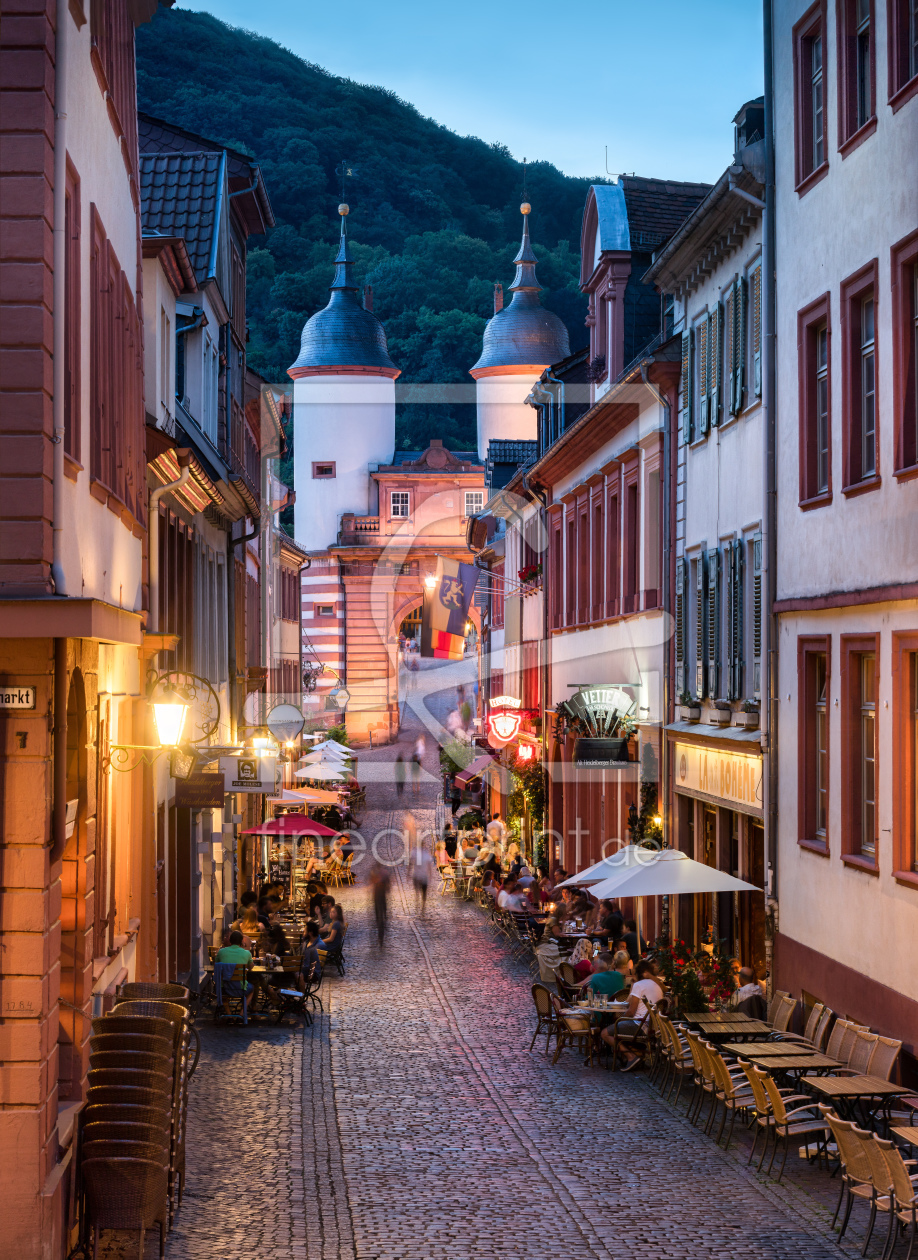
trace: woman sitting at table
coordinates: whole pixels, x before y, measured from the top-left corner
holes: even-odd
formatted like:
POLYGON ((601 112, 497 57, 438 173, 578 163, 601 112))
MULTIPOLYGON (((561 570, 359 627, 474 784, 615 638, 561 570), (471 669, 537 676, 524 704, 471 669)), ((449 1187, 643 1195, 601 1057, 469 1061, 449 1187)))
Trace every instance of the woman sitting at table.
POLYGON ((344 920, 343 911, 340 905, 329 898, 332 902, 328 924, 319 931, 321 939, 318 943, 319 947, 328 951, 335 951, 340 947, 344 934, 344 920))
POLYGON ((581 983, 586 982, 593 974, 592 956, 592 942, 586 939, 579 939, 576 944, 568 961, 574 970, 577 982, 581 983))
POLYGON ((482 882, 482 891, 496 902, 498 896, 502 890, 502 886, 492 870, 486 870, 482 882))
MULTIPOLYGON (((643 1030, 648 1012, 644 999, 656 1003, 662 1000, 664 992, 659 982, 656 964, 650 959, 638 962, 636 968, 637 979, 632 986, 628 1001, 628 1006, 614 1027, 609 1027, 602 1030, 601 1037, 608 1045, 613 1046, 615 1030, 620 1034, 632 1035, 643 1030)), ((625 1062, 622 1071, 631 1071, 641 1060, 641 1056, 624 1049, 625 1062)))
POLYGON ((266 930, 264 942, 266 951, 282 958, 291 952, 291 947, 283 927, 278 924, 273 924, 266 930))
POLYGON ((231 931, 240 931, 245 939, 245 948, 250 949, 260 940, 263 927, 258 915, 256 906, 250 904, 244 908, 241 917, 231 924, 231 931))
POLYGON ((449 857, 443 838, 437 841, 434 852, 434 860, 437 867, 441 870, 449 865, 449 857))

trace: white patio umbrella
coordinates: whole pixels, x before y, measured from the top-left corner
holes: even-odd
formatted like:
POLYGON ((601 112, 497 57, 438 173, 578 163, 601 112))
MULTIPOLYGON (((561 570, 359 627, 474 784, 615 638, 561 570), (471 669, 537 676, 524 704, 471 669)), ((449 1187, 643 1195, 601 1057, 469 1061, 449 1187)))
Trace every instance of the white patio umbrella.
MULTIPOLYGON (((562 887, 595 884, 603 880, 616 877, 623 871, 632 867, 635 861, 635 853, 639 851, 646 857, 648 850, 636 845, 628 845, 561 882, 558 886, 562 887)), ((594 893, 592 887, 589 892, 594 893)))
POLYGON ((334 750, 347 756, 353 756, 353 750, 333 739, 328 739, 314 745, 313 751, 317 751, 334 750))
POLYGON ((616 898, 724 892, 729 891, 762 891, 754 885, 692 859, 680 851, 671 849, 658 851, 643 849, 646 858, 635 857, 615 874, 590 888, 591 895, 600 899, 614 895, 616 898))
POLYGON ((346 760, 342 755, 337 753, 332 749, 320 751, 312 751, 300 759, 301 764, 329 764, 343 766, 346 760))
POLYGON ((319 781, 342 781, 345 777, 345 772, 339 767, 326 763, 305 766, 295 772, 295 778, 319 781))

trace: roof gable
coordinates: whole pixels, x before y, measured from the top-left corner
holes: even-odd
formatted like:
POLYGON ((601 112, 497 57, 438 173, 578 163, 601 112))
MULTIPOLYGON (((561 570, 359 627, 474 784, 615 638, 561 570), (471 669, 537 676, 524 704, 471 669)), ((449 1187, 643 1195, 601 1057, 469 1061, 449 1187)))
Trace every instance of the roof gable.
POLYGON ((156 234, 184 239, 191 264, 200 282, 216 277, 218 265, 218 241, 220 228, 226 213, 226 172, 224 155, 220 152, 142 154, 140 158, 141 215, 144 235, 156 234))

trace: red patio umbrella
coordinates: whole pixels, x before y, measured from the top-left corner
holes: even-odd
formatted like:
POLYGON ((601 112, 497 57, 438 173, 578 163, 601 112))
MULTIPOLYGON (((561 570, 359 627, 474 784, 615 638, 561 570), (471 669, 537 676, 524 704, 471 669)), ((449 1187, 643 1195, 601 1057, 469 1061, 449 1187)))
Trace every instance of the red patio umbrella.
POLYGON ((339 832, 302 815, 287 814, 269 820, 254 828, 246 829, 242 834, 250 834, 270 836, 336 836, 339 832))

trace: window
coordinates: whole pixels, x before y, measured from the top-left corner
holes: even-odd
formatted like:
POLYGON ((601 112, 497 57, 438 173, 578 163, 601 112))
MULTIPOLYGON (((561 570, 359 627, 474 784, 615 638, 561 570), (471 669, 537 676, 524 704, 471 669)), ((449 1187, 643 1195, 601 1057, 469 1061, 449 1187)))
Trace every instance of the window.
POLYGON ((826 163, 825 58, 825 32, 826 26, 824 5, 820 2, 813 6, 794 29, 795 85, 795 142, 796 180, 798 192, 804 193, 814 181, 812 177, 822 173, 826 163))
POLYGON ((893 778, 893 871, 897 880, 918 887, 918 632, 892 634, 892 661, 893 755, 895 759, 893 778))
POLYGON ((484 502, 484 496, 482 491, 466 491, 464 495, 464 517, 470 517, 482 511, 484 502))
POLYGON ((841 285, 842 391, 844 493, 850 493, 872 488, 878 484, 877 380, 875 326, 877 264, 875 260, 841 285))
POLYGON ((407 518, 409 515, 409 492, 391 492, 390 500, 391 502, 391 516, 394 518, 407 518))
POLYGON ((609 495, 607 515, 608 522, 606 547, 607 551, 607 583, 606 616, 618 616, 620 609, 620 570, 621 528, 618 493, 609 495))
MULTIPOLYGON (((754 395, 760 399, 762 391, 762 268, 760 263, 753 268, 748 277, 749 299, 751 310, 751 336, 749 337, 750 375, 754 395)), ((746 338, 745 294, 741 294, 743 301, 742 337, 744 342, 746 338)))
POLYGON ((831 344, 829 313, 829 295, 827 294, 798 314, 798 373, 800 441, 800 505, 805 509, 831 501, 831 390, 830 386, 831 344))
POLYGON ((723 311, 719 304, 696 326, 695 338, 698 349, 698 394, 699 436, 705 435, 710 428, 718 425, 720 417, 720 392, 722 372, 722 339, 723 311))
POLYGON ((588 621, 590 616, 589 605, 590 592, 589 579, 590 541, 589 514, 585 508, 578 515, 577 580, 578 593, 577 608, 577 617, 578 623, 582 624, 588 621))
POLYGON ((828 722, 829 654, 831 640, 827 636, 798 639, 798 713, 799 731, 798 754, 798 843, 828 854, 829 763, 828 722))
POLYGON ((875 870, 878 827, 876 805, 877 763, 877 732, 876 728, 878 663, 878 636, 843 636, 841 641, 842 659, 842 776, 843 794, 841 816, 844 857, 849 863, 875 870))
POLYGON ((315 616, 320 617, 329 617, 334 616, 334 604, 315 604, 315 616))
POLYGON ((561 628, 563 617, 563 551, 562 530, 559 523, 553 528, 552 541, 552 585, 551 590, 552 612, 552 628, 561 628))
POLYGON ((918 473, 918 230, 893 247, 891 254, 891 282, 894 369, 893 374, 896 473, 918 473))
POLYGON ((686 446, 694 440, 694 353, 694 330, 690 329, 682 335, 681 360, 681 380, 682 441, 686 446))
POLYGON ((219 369, 217 346, 205 330, 202 339, 203 360, 202 365, 201 417, 201 429, 216 448, 218 437, 218 391, 219 369))
MULTIPOLYGON (((625 517, 624 588, 624 613, 639 611, 640 599, 640 530, 639 491, 636 480, 625 487, 625 517)), ((635 463, 634 470, 636 479, 638 467, 635 463)))
POLYGON ((603 540, 604 536, 602 503, 601 499, 593 504, 593 525, 591 559, 592 580, 591 619, 600 619, 603 615, 603 540))
POLYGON ((888 36, 887 40, 889 73, 888 77, 889 97, 893 110, 897 110, 918 91, 918 0, 888 0, 887 13, 888 36))
POLYGON ((336 462, 312 462, 312 475, 313 479, 334 479, 336 476, 336 462))
POLYGON ((74 460, 79 462, 81 446, 80 369, 81 343, 80 334, 81 322, 80 221, 80 182, 74 169, 68 160, 65 199, 65 276, 66 333, 65 354, 65 417, 64 450, 74 460))
POLYGON ((725 628, 727 681, 727 698, 731 700, 742 700, 745 676, 745 643, 744 636, 746 620, 744 599, 745 595, 744 571, 746 543, 742 540, 735 540, 732 544, 728 543, 724 546, 723 565, 726 588, 726 624, 725 628))
POLYGON ((870 132, 857 135, 875 116, 875 84, 873 24, 873 0, 837 0, 838 74, 838 86, 839 148, 843 155, 849 150, 848 142, 858 135, 858 142, 870 132))

